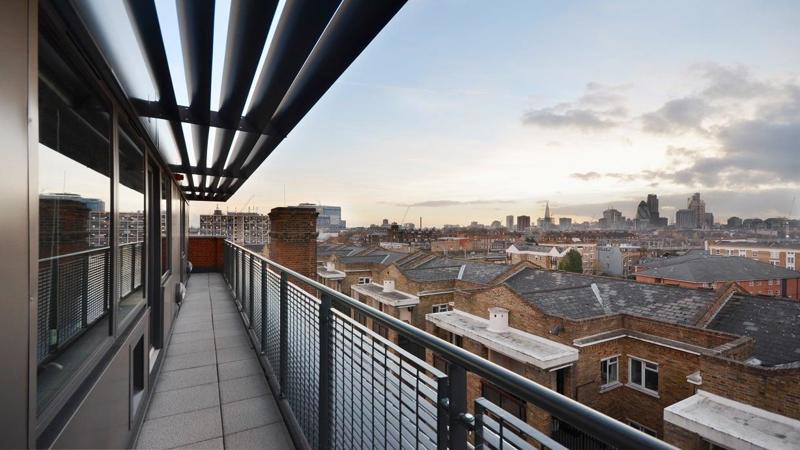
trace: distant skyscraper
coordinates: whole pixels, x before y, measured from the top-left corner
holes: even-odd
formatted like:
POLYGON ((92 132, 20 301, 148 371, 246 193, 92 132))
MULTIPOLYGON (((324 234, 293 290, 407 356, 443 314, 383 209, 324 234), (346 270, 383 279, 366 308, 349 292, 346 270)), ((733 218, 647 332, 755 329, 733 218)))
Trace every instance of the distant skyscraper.
POLYGON ((650 207, 647 202, 641 201, 637 208, 636 219, 649 222, 651 217, 651 211, 650 207))
POLYGON ((732 216, 727 220, 727 224, 728 228, 741 228, 743 223, 742 219, 736 216, 732 216))
POLYGON ((567 230, 571 229, 572 225, 572 218, 566 217, 562 217, 560 218, 559 219, 559 227, 563 230, 567 230))
POLYGON ((622 228, 625 220, 620 211, 613 208, 609 208, 603 212, 604 223, 607 228, 614 229, 622 228))
POLYGON ((700 193, 694 193, 691 198, 687 199, 687 209, 693 212, 694 216, 694 228, 702 228, 706 223, 706 206, 704 201, 700 199, 700 193))
POLYGON ((514 226, 514 217, 513 215, 510 215, 506 216, 506 228, 509 230, 513 230, 514 226))
POLYGON ((530 228, 530 216, 524 215, 522 215, 517 217, 517 231, 525 231, 530 228))
POLYGON ((681 209, 676 211, 675 224, 677 228, 682 229, 693 229, 697 227, 697 219, 696 215, 694 211, 689 209, 681 209))
POLYGON ((553 222, 552 218, 550 214, 549 206, 549 202, 546 202, 545 212, 544 217, 541 223, 541 225, 544 229, 548 229, 552 228, 553 222))
POLYGON ((648 194, 647 199, 647 204, 650 214, 650 219, 656 219, 660 216, 659 211, 659 202, 658 198, 656 194, 648 194))

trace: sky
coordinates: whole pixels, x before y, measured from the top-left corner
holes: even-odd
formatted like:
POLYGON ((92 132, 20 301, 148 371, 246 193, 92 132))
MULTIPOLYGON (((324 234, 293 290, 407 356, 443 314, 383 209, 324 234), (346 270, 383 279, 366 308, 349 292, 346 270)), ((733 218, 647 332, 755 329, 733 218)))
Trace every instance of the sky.
MULTIPOLYGON (((800 24, 800 4, 796 1, 566 1, 525 1, 412 0, 404 7, 263 164, 222 209, 267 212, 273 207, 308 202, 340 205, 349 226, 376 224, 384 219, 435 225, 503 220, 506 215, 542 217, 546 201, 555 216, 594 221, 610 205, 632 217, 638 202, 653 192, 661 198, 662 213, 671 219, 692 192, 700 192, 718 221, 731 216, 800 216, 800 205, 792 202, 800 193, 800 24)), ((186 97, 173 2, 158 1, 178 102, 186 97)), ((214 84, 219 84, 224 33, 215 33, 214 84)), ((218 205, 214 203, 191 203, 192 222, 218 205)), ((217 3, 218 23, 224 24, 229 0, 217 3)), ((117 34, 122 25, 109 27, 117 34)))

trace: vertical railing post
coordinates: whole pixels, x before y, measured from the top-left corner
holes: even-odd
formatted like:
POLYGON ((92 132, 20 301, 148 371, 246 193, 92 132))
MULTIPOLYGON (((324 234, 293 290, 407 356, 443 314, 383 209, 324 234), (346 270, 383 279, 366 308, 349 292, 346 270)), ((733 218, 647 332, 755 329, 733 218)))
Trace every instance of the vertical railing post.
POLYGON ((58 347, 61 335, 61 331, 58 326, 59 320, 59 300, 60 268, 61 258, 55 258, 48 262, 51 266, 51 284, 49 294, 49 298, 48 327, 49 331, 48 336, 48 353, 54 352, 58 347))
POLYGON ((442 377, 437 380, 437 449, 442 450, 447 450, 449 443, 448 433, 449 423, 448 417, 449 417, 448 397, 449 393, 449 382, 447 377, 442 377))
POLYGON ((279 306, 280 310, 279 349, 280 360, 279 373, 279 379, 282 398, 286 396, 287 385, 288 381, 288 276, 285 272, 281 272, 280 285, 280 301, 279 306))
MULTIPOLYGON (((476 402, 474 404, 475 417, 474 428, 474 448, 483 448, 484 441, 483 430, 483 426, 484 407, 480 403, 476 402)), ((502 447, 502 438, 500 444, 502 447)))
POLYGON ((467 449, 468 427, 467 396, 467 374, 465 368, 455 363, 451 362, 448 366, 449 390, 448 400, 449 434, 449 448, 453 450, 463 450, 467 449))
POLYGON ((255 258, 250 254, 249 275, 249 287, 248 285, 249 294, 248 298, 249 304, 248 312, 249 318, 249 328, 253 330, 254 308, 254 262, 255 258))
POLYGON ((319 309, 319 394, 318 398, 319 404, 318 411, 319 449, 327 449, 332 448, 332 403, 333 399, 332 384, 333 328, 332 306, 333 298, 330 294, 323 292, 319 309))
POLYGON ((238 269, 239 261, 238 254, 239 250, 234 247, 233 259, 234 269, 233 267, 234 273, 234 294, 237 305, 240 300, 239 288, 239 284, 240 272, 238 269))
POLYGON ((261 310, 260 344, 260 349, 262 354, 266 354, 267 326, 267 312, 269 296, 268 294, 269 288, 267 273, 267 266, 266 261, 262 260, 261 265, 261 271, 260 275, 261 279, 261 294, 260 298, 261 310))
POLYGON ((81 328, 85 329, 88 325, 88 295, 89 273, 89 261, 90 253, 85 255, 81 255, 82 260, 81 263, 81 270, 84 278, 81 287, 81 328))
POLYGON ((240 274, 239 279, 240 283, 239 290, 239 303, 240 309, 246 308, 245 307, 244 299, 245 293, 245 253, 242 249, 239 249, 239 272, 240 274))

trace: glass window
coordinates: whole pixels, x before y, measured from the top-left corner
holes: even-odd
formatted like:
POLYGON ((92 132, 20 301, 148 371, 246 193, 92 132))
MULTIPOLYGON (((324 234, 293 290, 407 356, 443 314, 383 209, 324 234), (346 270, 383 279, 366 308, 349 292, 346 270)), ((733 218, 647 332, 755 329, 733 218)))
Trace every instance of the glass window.
POLYGON ((162 276, 169 272, 171 263, 170 251, 171 249, 170 241, 171 229, 171 209, 170 180, 165 173, 161 179, 160 223, 161 237, 160 241, 161 249, 161 260, 162 276))
POLYGON ((120 183, 118 189, 118 237, 119 253, 117 265, 119 284, 119 297, 118 301, 119 323, 123 326, 125 320, 145 302, 145 276, 146 272, 145 257, 145 165, 144 153, 133 137, 133 133, 125 127, 119 127, 119 177, 120 183))
POLYGON ((605 386, 617 383, 618 379, 618 357, 614 356, 601 361, 601 385, 605 386))
POLYGON ((659 375, 658 372, 659 368, 657 364, 641 360, 634 358, 630 358, 629 380, 630 384, 638 386, 654 393, 658 392, 659 375))
POLYGON ((504 391, 488 381, 481 381, 481 395, 492 403, 502 408, 511 414, 525 422, 526 420, 526 402, 511 394, 504 391))
POLYGON ((111 183, 111 115, 109 103, 98 94, 98 89, 86 82, 91 77, 83 77, 46 36, 41 35, 39 50, 39 145, 38 149, 39 241, 37 349, 38 376, 37 389, 38 411, 43 411, 53 398, 109 336, 110 277, 111 183))

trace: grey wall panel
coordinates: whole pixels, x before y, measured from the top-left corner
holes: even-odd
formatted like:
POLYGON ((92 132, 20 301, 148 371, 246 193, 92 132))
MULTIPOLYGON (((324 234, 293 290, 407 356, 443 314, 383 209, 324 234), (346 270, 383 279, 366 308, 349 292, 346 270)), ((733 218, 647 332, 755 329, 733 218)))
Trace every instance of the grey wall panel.
POLYGON ((130 334, 114 355, 107 366, 67 423, 53 444, 53 448, 126 448, 132 437, 132 418, 130 417, 131 349, 145 333, 149 315, 145 314, 132 330, 130 334))
MULTIPOLYGON (((3 429, 0 433, 0 448, 23 448, 29 446, 30 432, 29 419, 33 414, 29 409, 31 376, 30 337, 31 307, 36 288, 32 291, 31 269, 38 257, 36 236, 32 236, 29 229, 30 186, 36 186, 36 177, 29 177, 30 165, 29 153, 38 140, 37 123, 37 79, 36 0, 7 0, 2 2, 0 17, 0 135, 2 139, 0 153, 3 163, 0 179, 0 202, 5 210, 13 212, 0 217, 0 283, 2 290, 0 297, 0 378, 0 423, 3 429)), ((38 220, 38 211, 33 211, 32 219, 38 220)))

